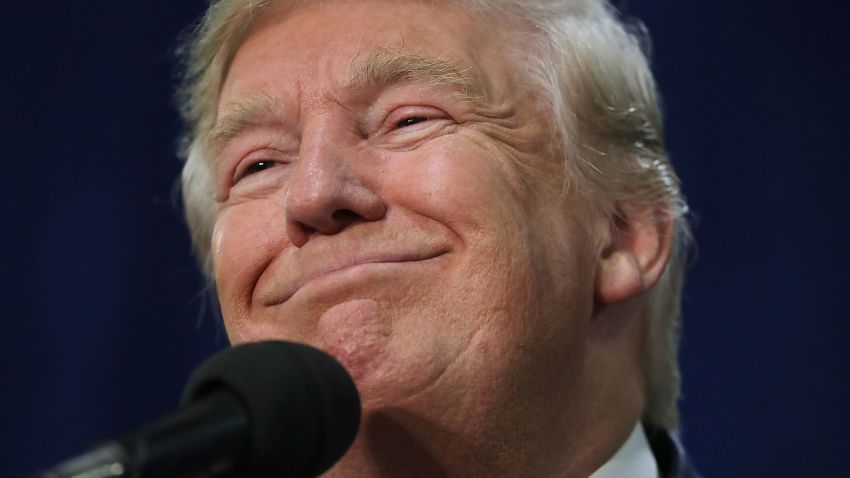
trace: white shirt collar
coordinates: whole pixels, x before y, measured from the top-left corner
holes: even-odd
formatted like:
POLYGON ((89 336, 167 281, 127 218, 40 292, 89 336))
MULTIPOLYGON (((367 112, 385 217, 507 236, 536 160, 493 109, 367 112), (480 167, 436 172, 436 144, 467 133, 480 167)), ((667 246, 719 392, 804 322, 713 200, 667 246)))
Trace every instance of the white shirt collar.
POLYGON ((659 473, 656 461, 649 445, 641 423, 639 421, 629 437, 612 458, 588 478, 659 478, 659 473))

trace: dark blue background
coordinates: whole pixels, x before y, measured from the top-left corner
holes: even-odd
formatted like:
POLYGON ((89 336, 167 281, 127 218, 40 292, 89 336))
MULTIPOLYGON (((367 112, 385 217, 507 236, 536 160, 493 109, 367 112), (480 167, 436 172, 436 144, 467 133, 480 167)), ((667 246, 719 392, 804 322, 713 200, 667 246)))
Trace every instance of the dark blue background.
MULTIPOLYGON (((208 311, 172 190, 181 165, 173 154, 178 124, 170 102, 174 65, 170 53, 178 32, 204 9, 203 0, 45 1, 5 5, 0 36, 0 150, 2 154, 0 268, 0 476, 13 478, 82 450, 90 444, 173 409, 186 376, 206 355, 226 345, 224 336, 208 311)), ((848 182, 850 16, 844 2, 631 0, 624 9, 647 22, 655 42, 655 67, 664 98, 669 146, 695 213, 699 252, 686 289, 682 362, 685 378, 683 414, 685 440, 700 469, 709 476, 849 476, 850 421, 844 404, 850 400, 846 354, 850 317, 845 309, 850 263, 847 252, 848 182)))

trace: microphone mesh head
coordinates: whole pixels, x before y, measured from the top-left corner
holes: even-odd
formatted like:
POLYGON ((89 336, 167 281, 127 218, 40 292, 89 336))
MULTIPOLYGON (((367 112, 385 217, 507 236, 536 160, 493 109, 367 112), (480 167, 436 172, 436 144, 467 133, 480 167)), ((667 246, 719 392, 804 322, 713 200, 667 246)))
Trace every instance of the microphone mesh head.
POLYGON ((248 454, 236 464, 236 476, 269 478, 273 476, 314 477, 329 469, 349 448, 357 433, 361 412, 359 396, 353 381, 343 367, 327 353, 306 345, 279 341, 268 341, 240 345, 216 354, 201 365, 193 374, 183 392, 182 405, 186 405, 211 393, 226 390, 238 396, 245 406, 251 425, 251 442, 248 454))

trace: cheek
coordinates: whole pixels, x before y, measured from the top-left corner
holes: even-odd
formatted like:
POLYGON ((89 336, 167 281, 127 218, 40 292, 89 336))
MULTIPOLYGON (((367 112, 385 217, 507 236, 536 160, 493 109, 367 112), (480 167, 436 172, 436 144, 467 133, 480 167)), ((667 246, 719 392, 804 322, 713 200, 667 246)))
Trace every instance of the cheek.
POLYGON ((219 213, 213 233, 212 246, 212 255, 217 289, 226 326, 229 331, 238 329, 247 319, 252 300, 251 294, 259 276, 269 263, 286 245, 283 209, 269 200, 257 200, 232 206, 219 213))
POLYGON ((482 231, 504 224, 516 223, 523 198, 518 197, 516 188, 512 186, 514 179, 502 164, 504 160, 471 144, 460 144, 456 141, 444 141, 425 150, 412 153, 409 158, 389 163, 398 166, 389 170, 386 184, 393 185, 394 192, 389 192, 401 206, 431 218, 449 227, 465 241, 469 239, 468 234, 474 231, 482 231))

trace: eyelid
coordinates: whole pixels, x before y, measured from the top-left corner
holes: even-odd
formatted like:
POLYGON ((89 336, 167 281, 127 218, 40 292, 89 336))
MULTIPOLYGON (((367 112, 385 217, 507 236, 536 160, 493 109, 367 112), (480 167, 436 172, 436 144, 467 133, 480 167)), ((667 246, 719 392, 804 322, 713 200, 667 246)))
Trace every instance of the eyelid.
MULTIPOLYGON (((427 120, 442 119, 447 119, 451 118, 449 114, 437 107, 420 105, 409 105, 400 107, 393 110, 388 114, 384 123, 381 128, 381 132, 388 133, 396 130, 399 123, 405 119, 421 117, 427 120)), ((418 125, 412 125, 403 129, 414 128, 418 125)))
POLYGON ((264 162, 277 163, 284 165, 291 163, 293 159, 289 155, 279 150, 271 148, 262 148, 249 153, 237 162, 232 174, 231 180, 231 184, 235 184, 246 177, 251 175, 246 174, 249 168, 258 163, 264 162))

